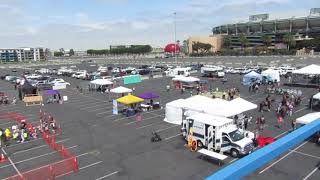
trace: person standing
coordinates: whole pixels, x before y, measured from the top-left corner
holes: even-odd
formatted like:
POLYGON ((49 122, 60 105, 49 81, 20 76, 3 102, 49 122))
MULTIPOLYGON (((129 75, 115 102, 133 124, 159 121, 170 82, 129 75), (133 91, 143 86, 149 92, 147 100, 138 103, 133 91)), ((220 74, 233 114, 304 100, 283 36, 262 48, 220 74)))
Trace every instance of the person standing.
POLYGON ((247 130, 248 122, 249 121, 248 118, 244 118, 244 130, 247 130))
POLYGON ((292 131, 296 130, 296 120, 294 118, 291 122, 292 131))
POLYGON ((277 127, 281 129, 281 126, 283 122, 283 118, 280 113, 279 115, 278 113, 277 118, 277 123, 278 123, 277 127))
POLYGON ((292 81, 291 80, 291 76, 288 76, 288 82, 291 83, 292 81))
POLYGON ((167 85, 166 88, 167 93, 169 93, 170 89, 170 85, 167 85))
POLYGON ((0 128, 0 147, 6 146, 5 145, 5 141, 4 143, 5 139, 4 140, 5 137, 3 129, 0 128))

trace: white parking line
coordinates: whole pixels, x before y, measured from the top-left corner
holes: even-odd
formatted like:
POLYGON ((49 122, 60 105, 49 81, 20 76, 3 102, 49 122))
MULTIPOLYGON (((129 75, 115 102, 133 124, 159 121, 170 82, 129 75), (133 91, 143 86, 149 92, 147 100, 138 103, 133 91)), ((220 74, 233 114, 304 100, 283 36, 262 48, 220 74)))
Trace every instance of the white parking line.
POLYGON ((93 112, 103 110, 109 110, 113 108, 114 107, 109 108, 105 108, 108 106, 104 106, 103 108, 93 109, 95 110, 90 110, 87 112, 93 112))
POLYGON ((183 134, 181 133, 178 134, 165 138, 165 140, 168 140, 179 136, 183 134))
MULTIPOLYGON (((54 151, 49 153, 48 153, 37 156, 35 156, 31 158, 26 159, 19 161, 18 161, 14 164, 19 164, 25 162, 35 159, 46 156, 57 153, 59 151, 54 151)), ((5 168, 11 166, 11 164, 7 164, 9 165, 0 166, 0 169, 5 168)), ((74 145, 76 146, 72 146, 65 149, 72 149, 77 147, 79 145, 74 145)))
POLYGON ((97 180, 99 180, 109 177, 118 173, 118 171, 114 171, 116 172, 111 173, 96 179, 97 180))
POLYGON ((137 130, 145 128, 153 125, 162 123, 164 121, 160 121, 158 122, 152 123, 147 125, 136 128, 137 130))
MULTIPOLYGON (((38 149, 44 147, 48 147, 48 145, 47 144, 43 144, 45 145, 37 146, 32 148, 19 151, 17 151, 11 154, 11 155, 15 155, 21 153, 29 151, 36 149, 38 149)), ((57 141, 55 142, 59 143, 65 142, 71 139, 69 138, 65 139, 62 140, 57 141)))
POLYGON ((97 116, 102 114, 111 113, 110 111, 106 111, 104 112, 98 113, 96 114, 97 116))
POLYGON ((147 120, 157 118, 162 116, 157 115, 152 117, 147 118, 143 118, 139 121, 134 120, 134 121, 127 123, 124 125, 129 125, 135 123, 139 123, 139 122, 147 120))
POLYGON ((77 106, 81 108, 79 109, 86 109, 86 107, 90 108, 88 107, 104 106, 105 106, 109 105, 104 102, 91 102, 93 103, 81 104, 83 105, 79 105, 77 106))
POLYGON ((232 160, 228 163, 231 163, 239 159, 237 158, 236 158, 232 160))
POLYGON ((313 158, 320 159, 320 157, 318 156, 312 155, 307 153, 299 152, 301 151, 289 150, 294 152, 298 154, 299 154, 313 158))
POLYGON ((181 125, 175 125, 173 126, 168 127, 166 128, 157 130, 156 132, 161 132, 171 128, 173 128, 181 125))
POLYGON ((320 169, 320 166, 317 167, 312 171, 305 177, 304 176, 303 180, 306 180, 310 178, 316 171, 320 169))
MULTIPOLYGON (((90 164, 86 166, 79 168, 79 170, 80 170, 91 167, 92 166, 102 163, 102 161, 98 161, 98 162, 90 164)), ((55 178, 63 177, 64 176, 73 172, 74 171, 71 171, 57 176, 55 178)))
MULTIPOLYGON (((97 104, 92 106, 88 105, 84 106, 86 107, 81 107, 80 110, 84 110, 100 107, 98 106, 103 106, 105 109, 105 105, 103 104, 97 104)), ((78 107, 79 107, 79 106, 78 105, 78 107)))
POLYGON ((2 152, 7 156, 7 158, 10 162, 9 166, 13 166, 14 168, 21 178, 23 177, 21 173, 16 166, 14 162, 13 164, 13 162, 9 156, 7 155, 6 151, 2 148, 1 147, 2 152))
POLYGON ((285 134, 289 131, 286 131, 274 137, 275 139, 276 137, 276 139, 284 134, 285 134))
POLYGON ((303 107, 305 108, 302 108, 296 111, 293 112, 296 113, 306 109, 308 109, 308 107, 303 107))
POLYGON ((303 143, 297 147, 292 151, 291 151, 276 161, 262 170, 262 171, 259 172, 259 174, 261 174, 272 167, 273 166, 279 162, 283 159, 287 157, 287 156, 291 154, 298 149, 307 143, 309 141, 307 141, 303 143))

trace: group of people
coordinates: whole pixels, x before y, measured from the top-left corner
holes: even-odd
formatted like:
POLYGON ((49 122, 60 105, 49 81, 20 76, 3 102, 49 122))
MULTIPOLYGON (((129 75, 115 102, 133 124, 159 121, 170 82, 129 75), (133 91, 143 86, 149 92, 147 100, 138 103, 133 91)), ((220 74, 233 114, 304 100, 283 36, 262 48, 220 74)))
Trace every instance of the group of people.
POLYGON ((50 132, 51 134, 55 134, 59 128, 56 121, 53 117, 49 115, 47 116, 43 113, 40 118, 40 122, 38 126, 36 127, 29 127, 24 119, 23 119, 19 125, 13 125, 13 126, 9 128, 9 127, 4 129, 0 128, 0 147, 4 147, 9 145, 12 140, 18 142, 18 143, 22 143, 26 141, 31 138, 36 139, 34 138, 38 138, 39 133, 46 132, 50 132))
POLYGON ((60 127, 58 127, 56 119, 52 116, 50 115, 46 116, 46 114, 42 113, 40 115, 40 123, 38 127, 36 128, 41 132, 52 132, 50 133, 55 134, 57 130, 60 127))
POLYGON ((10 128, 2 129, 0 127, 0 146, 3 147, 7 146, 9 145, 11 140, 15 140, 15 141, 23 143, 24 142, 31 137, 36 138, 37 136, 38 135, 34 132, 29 131, 26 126, 26 122, 22 120, 20 125, 14 125, 10 128))

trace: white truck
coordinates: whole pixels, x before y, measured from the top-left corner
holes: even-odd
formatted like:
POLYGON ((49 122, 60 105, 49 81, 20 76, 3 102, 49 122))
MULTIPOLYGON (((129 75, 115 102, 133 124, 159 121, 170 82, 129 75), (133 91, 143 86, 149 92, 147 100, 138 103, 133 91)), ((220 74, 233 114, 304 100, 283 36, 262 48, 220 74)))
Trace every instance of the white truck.
POLYGON ((224 77, 225 74, 223 70, 223 67, 212 65, 203 65, 205 66, 201 67, 201 74, 206 77, 220 77, 218 78, 222 77, 220 78, 224 77))
POLYGON ((238 128, 233 124, 233 120, 228 118, 210 115, 202 113, 198 113, 188 117, 182 121, 182 127, 181 129, 183 137, 188 141, 190 137, 197 142, 198 147, 201 148, 205 147, 209 150, 214 151, 225 152, 230 153, 232 157, 237 157, 248 154, 252 152, 254 148, 253 140, 249 136, 253 136, 253 132, 244 131, 238 128))
POLYGON ((180 68, 168 69, 166 72, 165 70, 166 76, 170 77, 174 77, 180 75, 186 76, 190 76, 190 74, 191 68, 189 67, 185 67, 187 68, 180 68))

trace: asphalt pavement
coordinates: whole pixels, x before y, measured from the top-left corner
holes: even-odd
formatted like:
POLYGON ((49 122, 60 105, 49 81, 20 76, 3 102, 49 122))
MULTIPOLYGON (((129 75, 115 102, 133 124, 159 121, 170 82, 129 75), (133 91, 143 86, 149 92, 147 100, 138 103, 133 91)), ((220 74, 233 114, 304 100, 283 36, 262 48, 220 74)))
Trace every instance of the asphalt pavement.
MULTIPOLYGON (((141 113, 142 118, 140 121, 133 117, 112 114, 112 103, 110 99, 116 98, 116 96, 98 92, 78 92, 75 87, 85 81, 67 77, 62 77, 72 85, 61 92, 62 96, 68 96, 68 100, 63 104, 45 104, 44 110, 55 117, 62 127, 62 134, 57 137, 57 141, 60 141, 78 157, 79 165, 79 172, 60 177, 58 179, 75 179, 79 180, 96 179, 150 180, 177 179, 186 180, 203 179, 221 168, 237 160, 229 157, 221 167, 213 161, 207 161, 200 158, 200 154, 191 152, 184 146, 185 142, 182 138, 180 132, 180 126, 169 124, 163 121, 165 113, 164 109, 153 110, 141 113), (150 143, 151 131, 157 131, 162 138, 162 142, 150 143)), ((320 174, 318 169, 320 158, 319 148, 313 143, 307 141, 286 153, 278 159, 265 166, 246 178, 258 180, 269 179, 290 180, 304 178, 317 180, 320 174)), ((23 172, 59 160, 59 156, 46 146, 42 139, 38 139, 21 144, 15 143, 5 148, 17 168, 23 172)), ((289 133, 291 127, 290 120, 311 112, 307 107, 309 97, 317 91, 316 89, 300 88, 303 93, 303 100, 301 105, 295 108, 293 116, 285 119, 283 127, 280 129, 275 126, 277 122, 275 114, 276 103, 282 99, 280 95, 272 95, 275 101, 271 112, 266 111, 262 113, 255 110, 250 111, 245 114, 253 117, 253 122, 249 124, 249 130, 255 130, 255 119, 261 115, 265 115, 266 125, 261 134, 279 138, 289 133)), ((126 86, 130 88, 135 87, 134 95, 147 91, 152 91, 160 95, 160 103, 164 107, 166 103, 177 99, 190 97, 190 92, 182 93, 176 89, 167 93, 165 88, 167 84, 171 84, 171 78, 161 78, 145 80, 142 83, 126 86)), ((211 80, 200 77, 208 81, 211 88, 225 89, 235 87, 240 89, 241 97, 247 100, 257 104, 264 100, 267 96, 262 89, 256 93, 248 92, 248 87, 242 86, 240 80, 242 76, 238 75, 227 75, 228 83, 222 84, 221 80, 211 80)), ((38 120, 37 114, 39 110, 39 106, 27 107, 21 102, 16 105, 0 106, 0 112, 14 111, 26 115, 30 121, 36 124, 38 120)), ((0 164, 0 178, 5 178, 17 174, 10 163, 0 164)), ((9 93, 11 97, 16 95, 12 84, 0 80, 0 90, 9 93)), ((0 122, 0 127, 4 128, 13 125, 10 121, 0 122)), ((90 67, 87 65, 78 65, 82 68, 90 67)), ((18 69, 18 74, 23 70, 18 69)), ((282 82, 287 81, 283 77, 282 82)), ((10 71, 9 69, 0 72, 10 71)))

